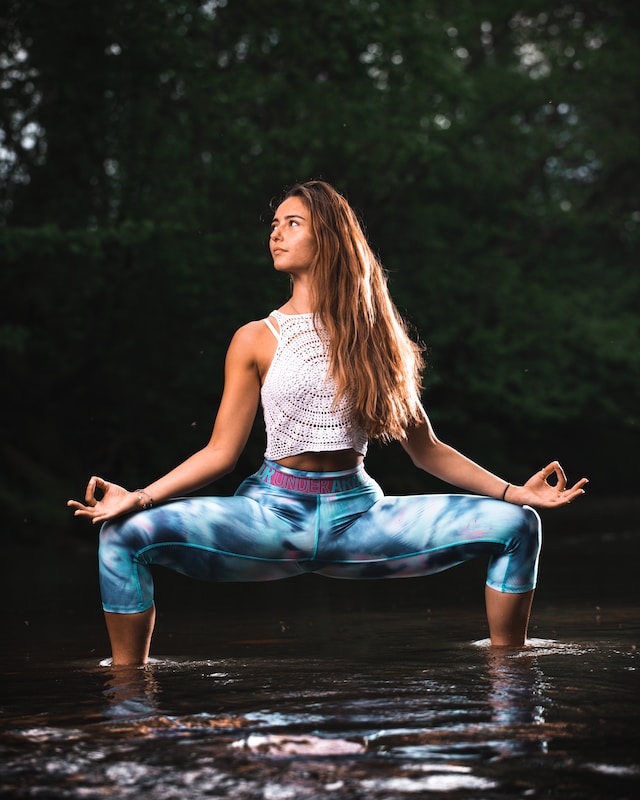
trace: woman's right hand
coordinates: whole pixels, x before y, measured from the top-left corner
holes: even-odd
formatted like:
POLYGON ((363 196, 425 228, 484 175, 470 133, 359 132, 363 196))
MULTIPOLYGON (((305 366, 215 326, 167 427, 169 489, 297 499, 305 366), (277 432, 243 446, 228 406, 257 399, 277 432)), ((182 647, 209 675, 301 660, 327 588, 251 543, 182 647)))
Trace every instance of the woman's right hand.
POLYGON ((67 506, 74 509, 74 516, 87 518, 94 524, 101 523, 126 513, 141 509, 140 493, 128 491, 119 485, 108 482, 94 475, 89 481, 86 490, 84 503, 74 500, 68 500, 67 506))

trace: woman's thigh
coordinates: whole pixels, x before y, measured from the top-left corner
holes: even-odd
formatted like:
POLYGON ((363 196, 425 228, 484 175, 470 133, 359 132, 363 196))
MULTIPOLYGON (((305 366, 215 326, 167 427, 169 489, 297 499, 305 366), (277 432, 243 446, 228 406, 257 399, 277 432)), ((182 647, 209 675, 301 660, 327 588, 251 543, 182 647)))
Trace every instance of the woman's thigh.
POLYGON ((540 528, 538 516, 533 510, 489 498, 465 495, 414 495, 399 497, 385 497, 375 504, 340 535, 325 536, 318 551, 316 572, 332 577, 357 578, 411 577, 436 573, 477 557, 488 556, 490 560, 487 583, 500 591, 527 591, 535 585, 540 544, 540 528))
POLYGON ((277 510, 247 497, 207 497, 178 500, 104 525, 100 537, 99 557, 101 590, 105 609, 122 613, 143 610, 153 603, 153 582, 150 566, 160 565, 194 578, 209 581, 260 581, 281 579, 302 573, 298 561, 313 551, 315 525, 307 523, 309 515, 300 504, 277 510))

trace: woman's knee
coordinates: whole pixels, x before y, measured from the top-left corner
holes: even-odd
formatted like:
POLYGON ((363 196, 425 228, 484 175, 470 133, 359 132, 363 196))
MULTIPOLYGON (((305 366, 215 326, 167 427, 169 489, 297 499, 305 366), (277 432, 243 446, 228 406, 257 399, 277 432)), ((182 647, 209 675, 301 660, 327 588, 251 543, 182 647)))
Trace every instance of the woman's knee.
POLYGON ((538 564, 542 543, 541 521, 539 516, 533 508, 526 506, 520 509, 521 515, 521 523, 517 535, 514 540, 512 552, 514 558, 512 566, 519 577, 515 584, 522 582, 528 586, 535 586, 537 578, 538 564))
POLYGON ((529 540, 536 551, 539 552, 542 544, 542 528, 540 516, 532 507, 524 506, 521 509, 523 520, 522 526, 523 536, 529 540))
POLYGON ((101 528, 99 536, 98 556, 101 562, 111 560, 115 553, 135 553, 144 546, 144 533, 137 521, 140 515, 133 515, 132 517, 107 521, 101 528))

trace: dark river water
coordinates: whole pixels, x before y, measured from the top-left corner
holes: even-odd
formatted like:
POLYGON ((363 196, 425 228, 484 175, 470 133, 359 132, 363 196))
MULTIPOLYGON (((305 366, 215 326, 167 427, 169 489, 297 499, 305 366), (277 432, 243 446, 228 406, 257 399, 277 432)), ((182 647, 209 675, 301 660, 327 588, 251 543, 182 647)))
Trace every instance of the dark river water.
POLYGON ((0 796, 10 798, 257 798, 268 800, 295 798, 571 798, 589 800, 640 796, 640 597, 637 575, 640 552, 640 534, 635 520, 568 515, 548 526, 528 648, 501 652, 487 646, 482 600, 484 565, 474 563, 433 578, 356 584, 308 576, 279 584, 206 586, 158 572, 159 615, 151 665, 143 669, 113 669, 101 662, 109 654, 95 591, 95 558, 89 547, 69 546, 61 556, 51 549, 7 550, 3 559, 3 640, 0 709, 0 796), (22 570, 20 565, 36 558, 40 567, 22 570))

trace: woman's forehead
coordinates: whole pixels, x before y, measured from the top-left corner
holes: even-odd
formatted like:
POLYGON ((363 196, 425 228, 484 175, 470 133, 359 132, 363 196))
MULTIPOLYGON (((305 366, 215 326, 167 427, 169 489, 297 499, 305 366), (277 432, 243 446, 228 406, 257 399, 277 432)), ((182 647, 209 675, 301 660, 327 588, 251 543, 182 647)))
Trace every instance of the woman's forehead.
POLYGON ((290 215, 294 215, 306 218, 310 215, 306 204, 302 198, 295 196, 286 199, 279 205, 274 214, 274 219, 280 219, 290 215))

